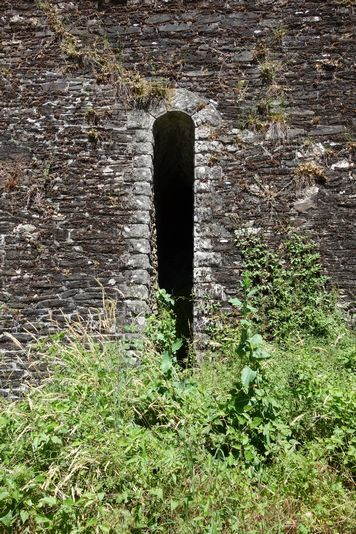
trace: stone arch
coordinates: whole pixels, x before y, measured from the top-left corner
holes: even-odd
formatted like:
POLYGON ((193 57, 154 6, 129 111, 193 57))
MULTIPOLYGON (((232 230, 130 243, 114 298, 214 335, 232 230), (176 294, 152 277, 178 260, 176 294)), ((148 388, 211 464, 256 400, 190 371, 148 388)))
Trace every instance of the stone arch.
POLYGON ((219 252, 213 251, 209 236, 204 234, 204 224, 212 215, 212 204, 216 182, 221 178, 222 171, 219 162, 211 162, 211 151, 216 149, 218 133, 223 121, 215 103, 185 89, 174 89, 169 100, 149 110, 133 110, 128 113, 128 125, 132 140, 132 170, 127 178, 129 186, 127 193, 130 199, 130 208, 133 215, 124 228, 123 236, 127 243, 127 247, 136 258, 135 266, 130 272, 127 282, 131 289, 133 285, 137 289, 128 293, 137 295, 137 298, 124 298, 129 317, 136 314, 139 323, 144 324, 144 315, 150 311, 150 295, 147 299, 147 286, 141 288, 140 279, 143 270, 148 275, 144 277, 148 284, 148 292, 151 296, 157 281, 157 261, 155 245, 154 212, 154 189, 153 178, 154 138, 153 129, 155 121, 169 112, 178 112, 189 115, 195 127, 194 183, 194 245, 193 266, 194 322, 194 336, 204 330, 204 315, 201 310, 204 306, 203 300, 207 298, 212 287, 215 293, 219 290, 214 282, 214 265, 219 264, 219 252), (146 298, 138 298, 141 293, 146 298))
POLYGON ((180 111, 168 111, 155 120, 153 127, 154 147, 153 175, 154 197, 154 218, 156 231, 155 246, 157 253, 157 274, 159 287, 167 291, 174 296, 178 335, 186 340, 192 338, 193 308, 192 292, 193 288, 194 222, 194 169, 195 127, 194 123, 189 115, 180 111))

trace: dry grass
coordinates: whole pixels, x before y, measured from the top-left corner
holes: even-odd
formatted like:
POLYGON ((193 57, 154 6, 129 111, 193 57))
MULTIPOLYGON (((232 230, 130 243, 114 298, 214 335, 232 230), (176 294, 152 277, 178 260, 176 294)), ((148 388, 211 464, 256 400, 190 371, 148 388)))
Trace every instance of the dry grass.
POLYGON ((164 80, 149 80, 140 75, 139 73, 124 67, 117 57, 114 51, 107 40, 98 38, 93 39, 90 43, 85 43, 76 36, 71 33, 64 23, 56 7, 48 1, 38 3, 38 7, 46 14, 49 25, 60 40, 60 48, 64 55, 81 66, 90 66, 93 74, 99 83, 109 83, 115 86, 119 91, 127 100, 132 105, 142 108, 146 108, 153 104, 165 99, 169 99, 171 92, 167 84, 164 80))
POLYGON ((316 184, 324 184, 327 179, 324 167, 314 161, 307 161, 298 165, 296 169, 294 175, 296 184, 300 187, 307 187, 316 184))
POLYGON ((24 161, 12 160, 8 160, 6 161, 0 161, 0 188, 6 192, 10 192, 16 190, 23 182, 26 175, 26 164, 24 161))

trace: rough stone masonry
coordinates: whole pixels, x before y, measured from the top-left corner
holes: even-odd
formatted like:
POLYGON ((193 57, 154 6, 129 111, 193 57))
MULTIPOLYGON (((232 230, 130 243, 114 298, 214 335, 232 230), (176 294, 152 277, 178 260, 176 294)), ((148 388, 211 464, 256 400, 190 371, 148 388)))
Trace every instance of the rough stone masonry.
POLYGON ((355 278, 355 257, 353 253, 354 197, 351 153, 356 144, 352 140, 352 1, 244 0, 128 0, 18 1, 2 0, 0 8, 1 47, 0 52, 0 336, 2 394, 18 395, 31 373, 31 362, 19 349, 34 337, 53 331, 55 321, 101 308, 103 291, 118 302, 119 326, 133 319, 140 324, 151 308, 156 276, 153 188, 153 124, 166 111, 179 111, 192 117, 195 129, 194 228, 194 329, 203 333, 209 301, 225 302, 236 292, 241 266, 235 233, 247 228, 252 232, 266 232, 273 244, 291 227, 306 228, 319 243, 325 270, 349 302, 355 278), (143 82, 166 84, 168 94, 141 105, 130 96, 134 76, 143 82), (98 69, 101 52, 118 62, 108 61, 98 69))

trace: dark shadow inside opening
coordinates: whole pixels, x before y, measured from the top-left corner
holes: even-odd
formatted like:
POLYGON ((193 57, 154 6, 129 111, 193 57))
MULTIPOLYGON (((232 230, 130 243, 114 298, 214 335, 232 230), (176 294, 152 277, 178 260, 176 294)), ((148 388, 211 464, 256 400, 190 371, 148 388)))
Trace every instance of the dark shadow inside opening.
POLYGON ((154 193, 156 220, 158 267, 158 285, 174 296, 176 301, 175 310, 177 318, 177 333, 187 340, 179 356, 184 357, 187 351, 187 344, 192 334, 193 307, 192 300, 193 278, 193 254, 194 240, 193 235, 194 213, 194 123, 189 116, 181 112, 171 111, 157 119, 154 125, 154 193))

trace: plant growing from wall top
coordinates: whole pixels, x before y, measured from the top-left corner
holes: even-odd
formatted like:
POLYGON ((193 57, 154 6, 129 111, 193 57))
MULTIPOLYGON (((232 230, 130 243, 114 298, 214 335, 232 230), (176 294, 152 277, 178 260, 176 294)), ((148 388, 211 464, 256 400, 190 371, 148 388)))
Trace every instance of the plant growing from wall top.
POLYGON ((54 31, 60 41, 60 49, 66 57, 74 61, 80 66, 86 65, 90 67, 98 82, 105 83, 110 83, 118 88, 131 104, 138 107, 145 108, 153 103, 164 99, 169 98, 170 91, 165 81, 161 80, 149 80, 145 78, 138 73, 123 66, 107 40, 102 38, 96 38, 89 43, 85 43, 68 29, 56 7, 50 1, 40 1, 36 4, 46 15, 50 28, 54 31))

